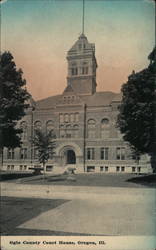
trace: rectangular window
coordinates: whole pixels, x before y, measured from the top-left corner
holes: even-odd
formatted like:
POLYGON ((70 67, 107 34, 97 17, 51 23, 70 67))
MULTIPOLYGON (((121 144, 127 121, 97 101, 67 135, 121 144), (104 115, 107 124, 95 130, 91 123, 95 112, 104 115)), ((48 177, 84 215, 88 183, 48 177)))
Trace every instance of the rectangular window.
POLYGON ((71 68, 71 75, 77 75, 78 73, 78 69, 76 68, 71 68))
POLYGON ((24 165, 24 170, 27 170, 27 165, 24 165))
POLYGON ((7 159, 14 159, 14 155, 15 157, 14 153, 14 149, 8 149, 7 154, 7 159))
POLYGON ((108 172, 108 166, 105 166, 105 172, 108 172))
POLYGON ((12 166, 8 165, 7 166, 7 170, 10 170, 10 167, 12 166))
POLYGON ((11 165, 11 170, 14 170, 14 165, 11 165))
POLYGON ((82 72, 83 76, 84 74, 88 74, 88 67, 82 67, 82 72))
POLYGON ((120 160, 121 152, 120 153, 120 148, 117 148, 116 151, 116 159, 119 160, 120 160))
POLYGON ((51 165, 47 165, 46 167, 46 171, 49 172, 51 172, 53 168, 53 166, 51 165))
POLYGON ((94 160, 94 148, 87 148, 87 159, 90 160, 94 160))
POLYGON ((121 149, 121 160, 125 160, 125 148, 123 146, 121 149))
POLYGON ((123 165, 121 168, 122 173, 123 172, 125 171, 125 167, 123 165))
POLYGON ((100 172, 104 171, 104 167, 102 166, 100 166, 100 172))
POLYGON ((141 167, 137 167, 137 172, 140 173, 141 171, 141 167))
POLYGON ((104 160, 108 160, 108 151, 109 151, 108 147, 104 148, 101 148, 101 159, 104 160))
POLYGON ((27 148, 21 148, 20 151, 20 159, 27 159, 27 148))
POLYGON ((120 166, 117 166, 116 168, 116 172, 120 172, 120 166))
POLYGON ((20 165, 20 171, 24 170, 23 169, 23 165, 20 165))
POLYGON ((136 167, 132 167, 132 172, 135 172, 136 171, 136 167))
POLYGON ((95 166, 87 166, 87 172, 95 172, 95 166))
POLYGON ((116 159, 119 160, 125 160, 125 148, 123 147, 117 147, 116 150, 116 159))

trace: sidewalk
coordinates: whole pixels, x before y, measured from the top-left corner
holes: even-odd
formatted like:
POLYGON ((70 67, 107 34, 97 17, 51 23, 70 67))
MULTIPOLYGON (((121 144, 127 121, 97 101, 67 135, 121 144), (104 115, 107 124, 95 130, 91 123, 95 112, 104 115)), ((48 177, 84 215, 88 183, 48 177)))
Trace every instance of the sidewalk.
POLYGON ((81 233, 81 234, 124 235, 155 235, 156 231, 156 220, 155 222, 156 213, 155 206, 156 202, 155 189, 121 188, 102 187, 58 186, 34 185, 30 185, 10 183, 1 183, 2 196, 26 197, 56 199, 66 199, 69 201, 49 211, 44 212, 20 225, 18 228, 25 229, 36 229, 66 232, 81 233))

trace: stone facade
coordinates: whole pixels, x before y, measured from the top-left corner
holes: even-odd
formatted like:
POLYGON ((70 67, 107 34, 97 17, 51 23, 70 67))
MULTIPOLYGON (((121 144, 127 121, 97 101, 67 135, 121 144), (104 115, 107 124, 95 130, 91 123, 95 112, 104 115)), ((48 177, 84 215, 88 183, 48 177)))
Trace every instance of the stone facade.
POLYGON ((132 157, 128 144, 123 141, 122 136, 116 126, 116 122, 118 113, 118 107, 121 101, 121 94, 117 94, 112 92, 96 92, 96 74, 97 64, 95 54, 95 48, 94 44, 89 43, 86 37, 82 34, 67 54, 68 67, 67 86, 61 95, 54 96, 35 102, 31 99, 31 105, 25 117, 19 122, 19 126, 23 128, 22 140, 23 142, 22 147, 14 150, 4 149, 4 162, 3 169, 10 171, 30 171, 29 167, 40 165, 37 159, 37 153, 30 140, 33 137, 35 128, 42 129, 45 133, 49 130, 53 130, 56 136, 56 146, 54 159, 49 159, 46 165, 46 171, 48 172, 56 168, 66 169, 69 166, 75 166, 78 172, 82 172, 131 173, 145 173, 152 172, 148 156, 142 156, 138 164, 132 157))

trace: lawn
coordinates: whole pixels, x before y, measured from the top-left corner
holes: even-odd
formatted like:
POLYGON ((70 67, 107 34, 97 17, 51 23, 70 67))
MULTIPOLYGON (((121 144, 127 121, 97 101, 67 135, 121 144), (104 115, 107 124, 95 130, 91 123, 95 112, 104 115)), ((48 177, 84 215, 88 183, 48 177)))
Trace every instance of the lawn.
POLYGON ((28 198, 6 197, 1 197, 1 235, 34 235, 32 234, 39 235, 59 235, 59 232, 55 233, 56 232, 50 232, 48 231, 42 232, 42 230, 29 230, 17 228, 19 225, 31 219, 48 210, 53 209, 68 201, 69 200, 59 199, 40 199, 28 198))
POLYGON ((84 186, 115 187, 156 187, 156 176, 155 174, 149 175, 144 175, 124 174, 108 174, 93 173, 89 174, 82 174, 70 175, 69 179, 66 175, 63 175, 55 177, 49 177, 44 180, 40 175, 38 179, 34 179, 31 177, 25 178, 20 180, 20 183, 31 184, 53 185, 77 186, 84 186))

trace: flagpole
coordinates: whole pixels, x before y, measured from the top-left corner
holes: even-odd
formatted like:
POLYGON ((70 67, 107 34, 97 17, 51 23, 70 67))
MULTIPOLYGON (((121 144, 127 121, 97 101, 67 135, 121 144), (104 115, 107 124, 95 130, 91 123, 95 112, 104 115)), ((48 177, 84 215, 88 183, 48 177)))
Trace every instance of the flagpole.
POLYGON ((83 10, 82 23, 82 34, 84 34, 84 19, 85 5, 85 0, 83 0, 83 10))

